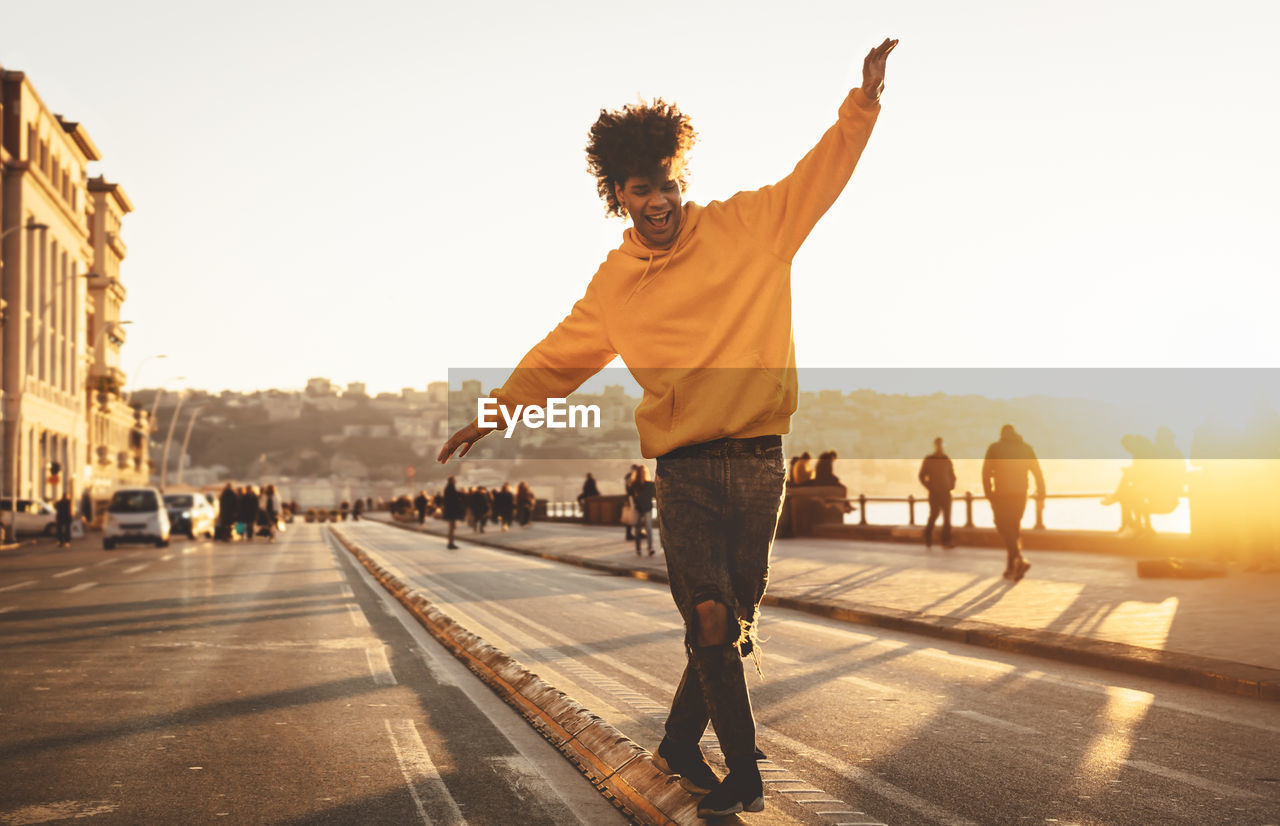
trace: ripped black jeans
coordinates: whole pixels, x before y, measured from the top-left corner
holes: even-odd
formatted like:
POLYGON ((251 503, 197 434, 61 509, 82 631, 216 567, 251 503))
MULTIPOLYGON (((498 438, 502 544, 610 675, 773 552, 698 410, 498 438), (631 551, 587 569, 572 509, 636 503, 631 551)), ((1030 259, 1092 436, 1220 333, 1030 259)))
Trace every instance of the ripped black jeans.
POLYGON ((666 723, 666 733, 674 744, 696 744, 711 721, 726 758, 747 757, 755 753, 755 724, 747 688, 741 650, 760 656, 755 631, 768 576, 769 557, 786 481, 780 436, 769 436, 750 439, 724 439, 680 448, 657 459, 656 486, 660 531, 673 598, 685 622, 687 662, 666 723), (695 605, 707 601, 722 603, 728 610, 729 643, 699 646, 699 622, 695 605))

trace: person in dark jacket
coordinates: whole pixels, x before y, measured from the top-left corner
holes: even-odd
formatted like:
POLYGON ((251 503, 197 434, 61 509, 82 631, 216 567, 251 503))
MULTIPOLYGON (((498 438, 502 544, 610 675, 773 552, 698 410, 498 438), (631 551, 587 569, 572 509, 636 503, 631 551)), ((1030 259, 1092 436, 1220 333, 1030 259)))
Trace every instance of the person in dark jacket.
POLYGON ((234 524, 238 521, 239 511, 239 497, 232 484, 229 481, 219 495, 218 536, 222 541, 230 541, 233 537, 234 524))
POLYGON ((252 541, 254 533, 256 529, 259 512, 259 502, 258 495, 252 485, 247 485, 243 489, 239 499, 238 521, 245 524, 245 541, 252 541))
POLYGON ((352 512, 352 517, 353 521, 359 521, 365 509, 365 505, 364 500, 360 498, 356 498, 353 505, 352 512))
POLYGON ((1043 499, 1045 492, 1044 478, 1034 450, 1022 438, 1011 425, 1005 424, 1001 431, 1000 439, 990 445, 985 455, 981 473, 984 493, 991 505, 996 528, 1005 543, 1007 552, 1007 565, 1003 577, 1019 581, 1031 566, 1021 553, 1020 528, 1028 497, 1028 474, 1035 478, 1036 486, 1036 499, 1043 499))
POLYGON ((472 528, 475 532, 484 533, 485 527, 492 510, 492 501, 488 490, 483 486, 475 486, 468 495, 467 505, 473 520, 472 528))
POLYGON ((577 498, 577 500, 584 514, 586 510, 586 499, 593 497, 597 497, 600 495, 597 483, 592 474, 588 472, 586 475, 581 492, 577 498))
POLYGON ((443 495, 443 518, 448 522, 448 540, 447 549, 457 549, 454 539, 457 522, 466 518, 466 504, 464 496, 457 488, 455 477, 449 476, 443 495))
POLYGON ((523 480, 518 483, 516 494, 516 516, 518 524, 522 527, 529 527, 536 502, 536 497, 528 484, 523 480))
POLYGON ((656 493, 655 483, 651 479, 647 466, 639 465, 632 487, 633 507, 636 513, 634 536, 637 556, 641 555, 641 541, 647 538, 647 548, 649 557, 654 555, 653 536, 653 510, 656 493))
POLYGON ((424 524, 430 502, 424 489, 420 491, 413 501, 417 517, 418 524, 424 524))
POLYGON ((59 547, 66 547, 70 545, 71 529, 73 518, 73 505, 69 491, 64 491, 63 495, 55 504, 57 540, 59 547))
POLYGON ((495 522, 499 523, 503 532, 508 531, 512 522, 515 506, 515 496, 508 482, 504 482, 501 488, 493 493, 493 510, 495 522))
POLYGON ((919 481, 928 490, 929 504, 929 515, 924 532, 926 547, 931 549, 933 528, 940 514, 942 518, 941 542, 944 549, 954 548, 951 539, 951 525, 952 493, 956 480, 952 461, 943 450, 943 438, 937 437, 934 441, 935 451, 923 459, 918 475, 919 481))

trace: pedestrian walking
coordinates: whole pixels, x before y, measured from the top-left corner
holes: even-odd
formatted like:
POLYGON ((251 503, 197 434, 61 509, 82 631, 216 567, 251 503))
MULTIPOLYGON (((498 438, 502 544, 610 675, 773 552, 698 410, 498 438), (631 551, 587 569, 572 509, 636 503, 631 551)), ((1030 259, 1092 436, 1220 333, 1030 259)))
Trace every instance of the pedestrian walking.
POLYGON ((220 493, 219 499, 218 529, 215 536, 223 541, 231 541, 233 537, 234 527, 239 518, 239 496, 232 484, 228 482, 220 493))
POLYGON ((536 503, 536 498, 530 486, 523 480, 518 483, 516 495, 516 511, 517 523, 523 528, 528 528, 536 503))
POLYGON ((430 506, 430 501, 427 496, 425 490, 420 490, 413 501, 415 510, 417 514, 417 520, 420 525, 424 524, 429 506, 430 506))
POLYGON ((625 529, 625 541, 631 542, 635 528, 634 493, 633 487, 638 470, 638 466, 633 464, 624 478, 624 492, 626 496, 622 521, 625 529))
POLYGON ((447 481, 443 495, 443 517, 448 526, 447 533, 447 549, 457 549, 455 538, 456 526, 458 521, 465 519, 466 515, 466 502, 464 494, 456 488, 456 477, 450 476, 447 481))
POLYGON ((513 518, 515 507, 515 495, 508 482, 504 482, 501 488, 493 493, 492 499, 494 520, 500 527, 502 532, 509 531, 513 518))
POLYGON ((279 517, 282 511, 281 503, 273 484, 266 485, 260 498, 259 507, 260 519, 266 527, 268 541, 273 542, 276 536, 279 517))
POLYGON ((1022 439, 1011 424, 1002 426, 999 440, 988 446, 982 466, 982 481, 984 493, 991 505, 996 529, 1006 545, 1007 561, 1004 578, 1020 581, 1032 565, 1022 555, 1020 532, 1028 497, 1028 476, 1034 477, 1036 485, 1036 499, 1043 499, 1045 492, 1044 478, 1034 449, 1022 439))
POLYGON ((246 485, 242 490, 239 500, 238 522, 243 526, 243 533, 245 540, 251 542, 256 529, 259 511, 259 501, 257 493, 252 485, 246 485))
POLYGON ((656 494, 656 487, 650 476, 647 466, 640 464, 633 487, 633 506, 635 510, 635 554, 640 557, 642 537, 647 539, 648 556, 654 556, 653 533, 653 511, 656 494))
MULTIPOLYGON (((657 459, 656 499, 671 592, 686 626, 686 664, 653 762, 662 770, 681 775, 686 788, 705 795, 697 806, 701 818, 764 809, 753 715, 741 658, 759 654, 756 629, 786 477, 781 442, 798 402, 790 293, 791 261, 810 231, 843 190, 876 122, 887 57, 897 42, 887 39, 864 59, 862 86, 851 91, 840 107, 837 122, 787 176, 775 185, 701 205, 682 202, 686 154, 696 136, 686 115, 662 100, 602 112, 589 133, 588 162, 610 213, 633 219, 619 248, 608 255, 568 317, 526 355, 506 383, 493 394, 500 404, 545 405, 549 397, 563 398, 619 354, 645 389, 635 417, 643 456, 657 459), (698 745, 709 721, 714 726, 730 772, 722 781, 707 764, 698 745), (691 364, 717 367, 691 371, 691 364)), ((492 431, 472 421, 447 440, 438 457, 442 463, 492 431)))
POLYGON ((356 498, 352 507, 352 521, 359 521, 365 509, 364 499, 356 498))
POLYGON ((483 486, 474 486, 468 494, 467 505, 471 520, 471 525, 473 532, 483 534, 491 511, 491 501, 487 489, 483 486))
POLYGON ((919 480, 928 492, 929 514, 924 533, 925 546, 931 549, 934 525, 940 515, 942 519, 941 542, 943 549, 953 549, 951 531, 952 492, 955 486, 956 478, 952 461, 943 450, 943 439, 937 436, 934 440, 934 451, 923 459, 918 475, 919 480))
POLYGON ((65 490, 55 504, 55 517, 58 547, 69 547, 70 543, 74 508, 70 492, 65 490))

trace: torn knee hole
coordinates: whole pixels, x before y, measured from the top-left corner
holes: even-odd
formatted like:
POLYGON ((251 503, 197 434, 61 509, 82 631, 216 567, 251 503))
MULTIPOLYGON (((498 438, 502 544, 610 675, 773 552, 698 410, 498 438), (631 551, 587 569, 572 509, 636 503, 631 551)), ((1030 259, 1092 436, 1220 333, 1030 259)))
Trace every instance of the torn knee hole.
POLYGON ((698 645, 702 647, 728 644, 730 640, 729 625, 729 611, 726 605, 718 600, 708 599, 695 604, 698 624, 698 645))

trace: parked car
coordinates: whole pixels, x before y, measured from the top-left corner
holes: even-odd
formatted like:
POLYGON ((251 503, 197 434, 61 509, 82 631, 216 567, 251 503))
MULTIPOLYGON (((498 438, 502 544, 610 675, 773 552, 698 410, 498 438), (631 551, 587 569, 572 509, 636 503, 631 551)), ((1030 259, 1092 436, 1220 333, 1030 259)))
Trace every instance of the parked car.
POLYGON ((205 497, 200 494, 167 494, 163 497, 169 519, 171 534, 184 534, 193 539, 199 535, 213 538, 216 524, 216 513, 205 497))
MULTIPOLYGON (((52 506, 40 500, 18 498, 17 506, 16 534, 39 534, 54 535, 56 531, 56 514, 52 506)), ((0 502, 0 521, 6 528, 13 523, 13 499, 4 497, 0 502)))
POLYGON ((168 546, 170 537, 170 523, 162 497, 156 488, 147 487, 143 488, 123 488, 115 491, 107 507, 103 538, 103 548, 109 550, 119 543, 132 542, 154 543, 158 547, 168 546))

